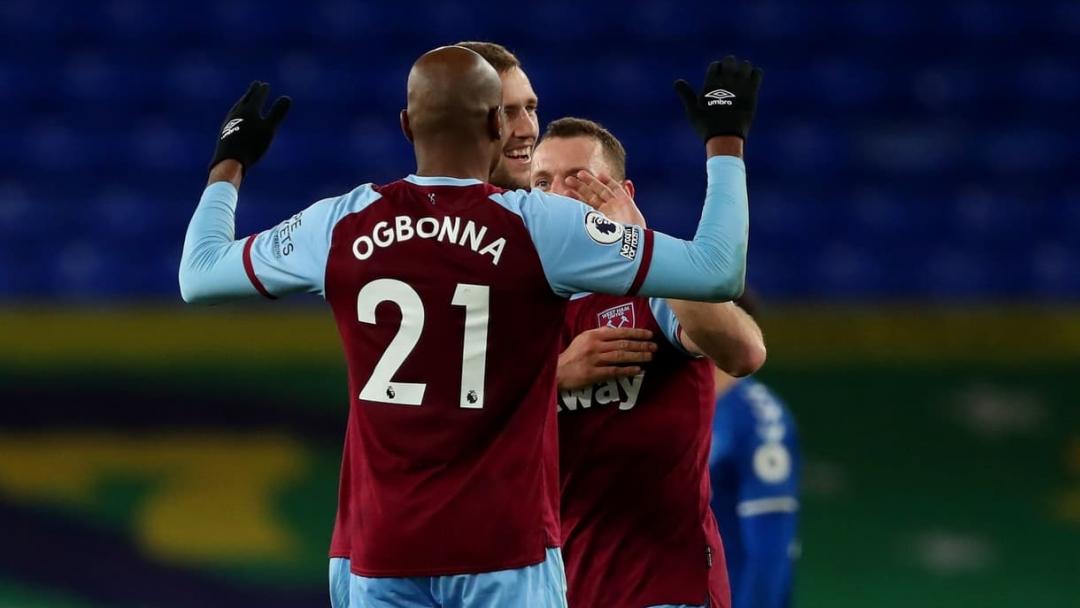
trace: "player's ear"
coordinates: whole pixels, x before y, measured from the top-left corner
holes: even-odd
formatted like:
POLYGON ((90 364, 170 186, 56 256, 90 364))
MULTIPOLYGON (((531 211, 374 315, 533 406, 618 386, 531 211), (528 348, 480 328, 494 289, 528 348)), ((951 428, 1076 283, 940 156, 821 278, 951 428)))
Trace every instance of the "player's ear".
POLYGON ((622 182, 622 185, 632 200, 635 198, 635 187, 632 181, 628 179, 624 179, 622 182))
POLYGON ((487 123, 488 134, 491 139, 495 141, 501 141, 504 124, 503 113, 501 105, 488 110, 487 123))
POLYGON ((413 134, 409 123, 409 119, 406 108, 400 111, 400 123, 402 131, 405 136, 410 143, 414 142, 413 134))

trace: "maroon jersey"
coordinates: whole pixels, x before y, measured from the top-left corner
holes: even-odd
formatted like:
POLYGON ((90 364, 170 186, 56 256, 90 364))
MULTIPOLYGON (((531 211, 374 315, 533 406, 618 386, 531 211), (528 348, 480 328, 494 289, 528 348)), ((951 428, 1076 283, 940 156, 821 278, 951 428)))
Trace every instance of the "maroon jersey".
POLYGON ((660 348, 639 376, 602 383, 575 391, 560 391, 558 411, 563 551, 569 586, 568 601, 571 607, 639 608, 660 604, 680 604, 730 607, 728 582, 720 537, 709 507, 710 489, 708 469, 714 390, 711 362, 691 358, 663 339, 664 332, 650 308, 650 299, 592 294, 570 301, 563 333, 564 348, 578 333, 604 326, 644 328, 653 331, 660 348))
POLYGON ((208 185, 187 229, 179 279, 184 301, 210 303, 260 294, 272 298, 303 292, 323 294, 334 312, 348 366, 350 406, 332 556, 350 558, 353 572, 371 576, 430 576, 503 570, 542 562, 547 548, 560 545, 557 429, 552 404, 556 398, 554 373, 567 298, 579 292, 666 295, 705 300, 723 297, 740 287, 745 266, 746 218, 745 170, 740 158, 714 157, 705 162, 709 180, 700 228, 693 241, 682 241, 635 226, 624 226, 579 202, 538 191, 501 191, 477 180, 413 176, 386 186, 363 185, 344 195, 319 201, 273 228, 240 241, 233 239, 238 191, 226 181, 208 185))
POLYGON ((559 545, 552 493, 544 484, 545 470, 557 464, 543 458, 543 434, 553 396, 552 381, 561 316, 565 302, 551 291, 522 219, 486 198, 497 190, 490 185, 418 187, 403 181, 375 189, 383 196, 361 212, 343 218, 334 228, 326 274, 326 298, 332 307, 345 348, 352 399, 342 467, 341 506, 331 555, 350 558, 353 572, 369 576, 412 576, 476 572, 518 567, 543 561, 545 548, 559 545), (414 230, 443 230, 445 218, 457 218, 458 242, 469 224, 487 229, 478 250, 502 237, 507 243, 498 262, 450 239, 411 238, 380 249, 375 236, 396 224, 398 217, 409 217, 414 230), (462 397, 463 353, 485 347, 490 371, 462 397), (377 280, 405 283, 384 300, 365 303, 363 290, 377 280), (463 285, 484 287, 475 309, 483 309, 483 325, 473 320, 463 285), (466 336, 474 328, 504 339, 469 344, 466 336), (390 357, 400 359, 406 356, 384 374, 377 368, 390 357), (424 379, 422 396, 415 383, 392 382, 397 379, 424 379), (359 320, 366 305, 374 322, 359 320), (364 264, 356 259, 371 250, 364 264), (435 219, 422 227, 421 217, 435 219))
POLYGON ((414 177, 374 189, 366 202, 333 223, 325 274, 325 295, 333 310, 347 359, 351 398, 337 518, 330 556, 350 558, 352 572, 367 576, 429 576, 511 569, 542 562, 547 548, 559 546, 557 451, 550 449, 557 432, 551 404, 555 399, 555 370, 567 293, 562 281, 589 283, 600 268, 624 291, 647 266, 589 234, 585 207, 521 192, 505 192, 480 182, 414 177), (575 247, 602 248, 609 262, 577 269, 560 258, 575 247), (573 231, 550 229, 555 219, 576 227, 573 231), (537 236, 538 225, 554 237, 537 236))

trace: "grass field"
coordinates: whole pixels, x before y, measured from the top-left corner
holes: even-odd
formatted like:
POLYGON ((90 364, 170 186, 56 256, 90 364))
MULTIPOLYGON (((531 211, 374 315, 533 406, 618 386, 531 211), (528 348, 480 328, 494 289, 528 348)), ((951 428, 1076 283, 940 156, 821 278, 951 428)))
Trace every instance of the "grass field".
MULTIPOLYGON (((155 347, 150 330, 144 358, 112 353, 105 356, 0 357, 0 383, 5 397, 0 434, 0 536, 8 539, 0 557, 0 606, 181 606, 253 601, 266 605, 325 605, 326 549, 334 508, 344 417, 344 376, 331 336, 293 335, 326 326, 304 316, 291 330, 278 323, 252 326, 284 333, 282 343, 299 343, 296 356, 273 340, 258 359, 226 349, 155 347)), ((805 455, 802 543, 796 598, 800 606, 856 607, 945 606, 1073 606, 1080 597, 1080 383, 1068 352, 1037 361, 959 352, 893 361, 849 351, 848 356, 775 356, 760 376, 788 401, 798 419, 805 455)), ((782 335, 771 341, 773 353, 795 337, 782 335)), ((77 336, 67 345, 72 353, 84 347, 77 336)))

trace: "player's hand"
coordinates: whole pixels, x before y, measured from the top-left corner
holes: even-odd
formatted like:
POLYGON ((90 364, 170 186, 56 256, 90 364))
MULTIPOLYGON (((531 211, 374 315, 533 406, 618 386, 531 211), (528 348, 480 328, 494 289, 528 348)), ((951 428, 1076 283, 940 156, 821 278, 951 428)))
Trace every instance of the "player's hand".
POLYGON ((580 333, 559 357, 557 371, 558 388, 562 390, 579 389, 596 383, 618 378, 635 376, 642 371, 639 365, 652 360, 653 354, 657 349, 656 343, 650 341, 653 332, 644 329, 603 327, 580 333))
POLYGON ((271 86, 267 83, 255 81, 231 109, 227 115, 220 131, 217 145, 210 167, 212 169, 223 160, 233 159, 239 162, 246 172, 263 156, 269 147, 277 127, 286 116, 292 101, 288 96, 279 97, 273 104, 265 117, 261 114, 271 86))
POLYGON ((746 61, 739 62, 734 56, 727 56, 721 61, 713 62, 707 69, 702 93, 698 95, 689 83, 681 79, 674 81, 675 89, 682 101, 689 121, 706 142, 713 137, 726 135, 735 136, 745 140, 755 113, 758 92, 763 74, 762 70, 746 61))
POLYGON ((585 203, 604 214, 608 218, 621 223, 646 227, 645 219, 634 201, 622 184, 605 174, 593 175, 590 171, 580 170, 576 176, 568 176, 565 181, 566 185, 573 192, 573 197, 585 203))

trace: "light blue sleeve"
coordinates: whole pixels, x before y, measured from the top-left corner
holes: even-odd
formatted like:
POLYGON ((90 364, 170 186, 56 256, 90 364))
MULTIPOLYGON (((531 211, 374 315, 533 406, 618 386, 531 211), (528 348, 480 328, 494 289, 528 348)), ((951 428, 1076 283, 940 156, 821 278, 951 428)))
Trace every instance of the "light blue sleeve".
POLYGON ((624 226, 578 201, 540 191, 510 191, 491 195, 491 199, 520 216, 530 234, 549 283, 555 293, 566 297, 579 292, 650 295, 708 301, 726 301, 738 296, 742 290, 745 267, 748 216, 744 164, 737 157, 713 157, 707 161, 708 184, 702 217, 694 241, 684 241, 635 226, 624 226))
POLYGON ((655 233, 650 266, 638 294, 673 298, 715 302, 732 300, 741 295, 744 285, 749 222, 745 166, 742 159, 731 156, 714 156, 707 160, 707 186, 704 207, 693 241, 683 241, 661 233, 655 233))
POLYGON ((628 292, 641 266, 641 249, 644 239, 644 230, 635 226, 624 226, 609 219, 580 201, 534 189, 530 191, 518 190, 493 194, 490 198, 521 217, 537 250, 544 273, 553 291, 563 297, 583 292, 596 292, 622 295, 628 292))
POLYGON ((302 292, 323 294, 326 262, 334 226, 344 215, 361 210, 381 196, 367 184, 343 196, 321 200, 272 228, 242 240, 235 240, 235 212, 238 196, 236 189, 229 182, 217 182, 206 187, 189 225, 184 245, 179 276, 182 297, 188 303, 217 303, 261 294, 269 298, 302 292))
POLYGON ((247 277, 243 263, 243 243, 235 241, 235 210, 238 196, 236 188, 227 182, 216 182, 206 187, 189 224, 184 242, 179 273, 179 282, 182 298, 189 303, 213 303, 257 295, 257 290, 247 277))

